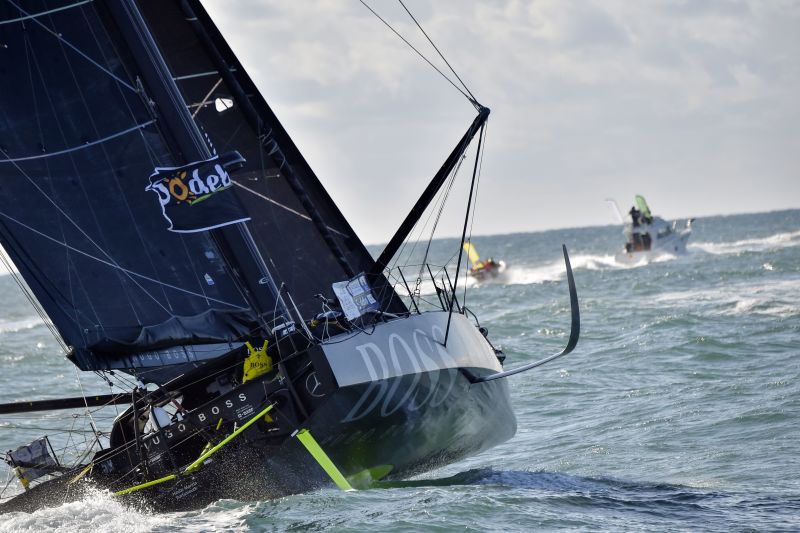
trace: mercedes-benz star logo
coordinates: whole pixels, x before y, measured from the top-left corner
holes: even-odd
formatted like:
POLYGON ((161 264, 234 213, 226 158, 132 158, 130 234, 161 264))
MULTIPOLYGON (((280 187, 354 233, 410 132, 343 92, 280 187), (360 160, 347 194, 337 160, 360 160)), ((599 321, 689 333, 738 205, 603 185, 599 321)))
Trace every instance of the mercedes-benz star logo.
POLYGON ((323 397, 325 393, 317 392, 320 388, 322 384, 318 378, 316 372, 312 372, 307 378, 305 384, 307 390, 312 396, 317 397, 323 397))

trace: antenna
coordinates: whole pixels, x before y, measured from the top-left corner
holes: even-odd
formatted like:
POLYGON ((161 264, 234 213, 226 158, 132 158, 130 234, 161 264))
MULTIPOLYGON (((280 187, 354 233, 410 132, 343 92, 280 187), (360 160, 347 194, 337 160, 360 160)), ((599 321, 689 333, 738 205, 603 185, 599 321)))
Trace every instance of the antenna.
POLYGON ((611 210, 616 220, 620 224, 624 224, 624 219, 619 208, 617 203, 614 199, 606 198, 605 201, 611 210))

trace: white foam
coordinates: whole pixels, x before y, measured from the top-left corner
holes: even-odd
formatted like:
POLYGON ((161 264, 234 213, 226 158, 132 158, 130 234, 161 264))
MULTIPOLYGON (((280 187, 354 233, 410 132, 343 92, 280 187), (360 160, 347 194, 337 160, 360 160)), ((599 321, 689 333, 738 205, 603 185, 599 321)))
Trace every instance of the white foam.
POLYGON ((55 507, 41 509, 33 513, 12 513, 4 515, 0 525, 0 533, 10 533, 56 531, 68 533, 89 531, 131 533, 156 531, 168 528, 175 529, 174 518, 167 514, 151 515, 127 508, 105 491, 92 491, 87 497, 79 501, 68 503, 55 507))
POLYGON ((800 315, 800 305, 794 302, 800 302, 800 280, 761 280, 757 283, 746 282, 702 290, 694 290, 670 292, 663 293, 654 297, 654 301, 680 305, 685 304, 688 308, 701 304, 716 304, 718 308, 710 313, 723 316, 762 315, 784 318, 800 315))
POLYGON ((535 267, 511 266, 506 270, 498 281, 507 285, 524 285, 542 283, 549 281, 555 281, 561 279, 565 274, 565 269, 563 261, 558 261, 535 267))
MULTIPOLYGON (((423 296, 431 295, 436 293, 434 285, 428 274, 426 272, 419 284, 418 293, 423 296)), ((469 288, 477 285, 477 280, 471 277, 467 276, 466 277, 462 271, 462 275, 459 277, 458 286, 462 291, 465 286, 469 288)), ((408 293, 405 291, 405 287, 402 283, 396 286, 396 290, 402 295, 408 293)), ((442 282, 441 276, 436 281, 440 288, 446 286, 447 281, 445 276, 444 285, 442 282)), ((413 292, 416 286, 415 278, 413 281, 409 281, 409 286, 413 292)), ((451 273, 451 282, 453 281, 453 277, 451 273)), ((406 278, 408 281, 410 278, 406 278)))
POLYGON ((736 254, 744 252, 756 252, 780 249, 789 247, 800 246, 800 230, 796 231, 779 233, 763 238, 746 239, 737 241, 713 243, 709 242, 700 242, 689 244, 689 247, 699 249, 705 252, 718 255, 731 254, 736 254))
MULTIPOLYGON (((550 281, 556 281, 566 278, 566 269, 562 258, 537 266, 519 266, 511 265, 497 278, 487 283, 499 283, 507 285, 522 285, 542 283, 550 281)), ((570 262, 574 271, 581 270, 605 270, 617 268, 632 268, 643 265, 645 263, 630 264, 618 263, 612 255, 577 254, 570 257, 570 262)))
MULTIPOLYGON (((459 280, 459 287, 463 289, 465 283, 468 288, 477 286, 493 284, 510 285, 523 285, 536 284, 564 279, 566 274, 564 261, 560 258, 540 265, 532 266, 511 265, 496 277, 480 281, 468 276, 464 278, 463 273, 459 280)), ((649 263, 644 260, 633 264, 616 262, 614 255, 577 254, 569 257, 573 270, 600 270, 637 268, 649 263)), ((419 294, 425 296, 435 294, 435 289, 426 271, 419 286, 419 294)), ((675 256, 667 255, 651 260, 655 262, 674 260, 675 256)), ((413 291, 415 284, 413 276, 405 275, 413 291)), ((403 286, 398 285, 398 292, 405 293, 403 286)), ((441 286, 441 279, 436 282, 441 286)))
POLYGON ((6 320, 0 319, 0 335, 7 333, 14 333, 19 331, 32 329, 43 324, 42 318, 37 317, 28 317, 23 319, 13 320, 6 320))

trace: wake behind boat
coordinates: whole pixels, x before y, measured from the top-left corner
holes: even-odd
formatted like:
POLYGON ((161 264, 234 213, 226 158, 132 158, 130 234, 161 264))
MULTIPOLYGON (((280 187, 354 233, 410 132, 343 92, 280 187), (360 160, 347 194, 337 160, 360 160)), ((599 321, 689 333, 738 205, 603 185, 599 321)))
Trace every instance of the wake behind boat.
POLYGON ((634 264, 651 262, 661 257, 681 255, 686 253, 687 242, 691 234, 691 226, 693 219, 688 219, 683 228, 678 228, 677 221, 670 223, 660 217, 652 215, 649 207, 643 196, 637 195, 635 199, 636 205, 629 210, 630 219, 624 226, 623 233, 625 237, 624 249, 615 255, 615 261, 620 264, 634 264))
POLYGON ((425 302, 392 261, 445 182, 454 178, 471 141, 478 135, 472 189, 489 110, 469 96, 477 115, 376 261, 347 222, 197 0, 105 0, 71 3, 22 0, 0 5, 3 45, 0 49, 0 70, 16 83, 4 85, 0 96, 5 114, 0 126, 0 241, 17 270, 11 272, 73 364, 107 382, 111 394, 0 404, 0 415, 82 409, 84 429, 71 429, 69 440, 54 444, 47 435, 8 452, 4 458, 19 480, 22 493, 0 504, 0 512, 29 511, 82 497, 87 487, 101 487, 124 501, 136 501, 158 510, 196 509, 221 498, 259 500, 334 484, 346 491, 378 479, 404 478, 485 450, 512 437, 517 429, 506 378, 572 352, 580 332, 577 296, 565 246, 564 253, 573 316, 567 347, 556 355, 510 370, 503 370, 504 354, 492 346, 487 331, 458 297, 466 219, 452 281, 446 267, 424 265, 414 283, 433 282, 439 302, 425 302), (94 415, 117 404, 125 406, 108 427, 97 427, 94 415), (86 446, 76 446, 72 433, 80 433, 86 446))

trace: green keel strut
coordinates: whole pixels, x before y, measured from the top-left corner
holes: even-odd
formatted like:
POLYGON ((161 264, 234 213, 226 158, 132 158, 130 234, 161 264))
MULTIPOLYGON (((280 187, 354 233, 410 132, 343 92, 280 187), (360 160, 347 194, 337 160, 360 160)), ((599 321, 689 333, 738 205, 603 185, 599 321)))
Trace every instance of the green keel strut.
POLYGON ((307 429, 303 429, 292 434, 297 437, 311 455, 324 470, 335 484, 342 490, 349 492, 355 490, 322 449, 307 429))

